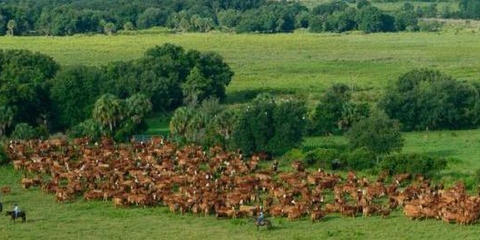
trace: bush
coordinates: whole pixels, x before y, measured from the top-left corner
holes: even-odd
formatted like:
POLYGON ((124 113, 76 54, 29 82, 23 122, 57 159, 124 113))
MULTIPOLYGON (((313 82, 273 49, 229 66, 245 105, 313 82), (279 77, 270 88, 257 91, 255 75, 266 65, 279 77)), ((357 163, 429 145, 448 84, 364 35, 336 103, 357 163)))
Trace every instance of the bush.
POLYGON ((297 160, 301 161, 305 161, 306 154, 301 150, 296 148, 294 148, 287 152, 281 157, 289 162, 292 162, 297 160))
POLYGON ((359 149, 355 149, 351 152, 344 153, 342 156, 342 159, 348 169, 359 171, 373 168, 376 164, 376 157, 374 153, 365 148, 357 148, 359 149))
POLYGON ((209 99, 204 101, 200 104, 202 105, 181 107, 176 110, 173 115, 170 122, 170 133, 177 141, 184 144, 187 143, 193 143, 205 146, 211 146, 223 142, 222 138, 226 133, 227 137, 231 134, 228 130, 224 132, 225 125, 231 125, 223 122, 224 120, 233 119, 233 116, 227 115, 217 99, 209 99), (229 119, 225 119, 226 116, 229 119))
POLYGON ((379 105, 391 118, 398 119, 406 130, 445 129, 460 129, 477 127, 480 119, 480 99, 479 86, 457 80, 438 71, 425 69, 411 71, 399 77, 395 85, 389 88, 384 97, 380 100, 379 105))
POLYGON ((70 128, 82 122, 91 117, 93 106, 95 102, 103 91, 103 87, 102 85, 104 81, 102 72, 96 67, 75 66, 73 67, 62 69, 53 80, 51 86, 51 97, 54 107, 54 114, 57 124, 60 129, 70 128))
POLYGON ((20 123, 16 125, 15 128, 10 137, 13 139, 18 140, 29 140, 33 139, 38 138, 38 134, 34 127, 31 126, 26 123, 20 123))
POLYGON ((202 53, 194 50, 186 51, 181 47, 170 44, 164 44, 147 50, 144 57, 138 60, 127 62, 116 62, 108 64, 103 69, 107 83, 105 88, 107 92, 111 93, 120 98, 124 99, 139 93, 143 94, 150 98, 153 107, 153 111, 167 111, 172 110, 181 105, 185 101, 190 103, 193 98, 199 103, 204 99, 211 97, 219 98, 221 101, 226 97, 225 90, 232 78, 233 72, 220 55, 213 53, 202 53))
POLYGON ((9 159, 6 153, 4 144, 2 143, 0 143, 0 166, 5 164, 9 163, 9 159))
POLYGON ((378 155, 385 154, 395 151, 400 151, 404 145, 404 140, 400 132, 400 127, 397 121, 390 119, 384 112, 377 112, 371 116, 354 123, 347 135, 351 148, 365 148, 378 155))
POLYGON ((32 125, 36 125, 40 116, 48 113, 50 107, 49 100, 49 88, 48 81, 54 77, 60 66, 50 57, 39 53, 35 53, 25 50, 0 50, 0 106, 4 106, 12 109, 14 114, 12 125, 22 122, 27 123, 32 125))
POLYGON ((299 145, 304 135, 306 124, 305 118, 306 108, 304 102, 292 99, 283 100, 275 99, 269 95, 265 94, 259 96, 238 113, 238 119, 234 127, 233 138, 233 146, 241 150, 246 154, 250 154, 258 152, 265 152, 275 155, 280 155, 299 145))
POLYGON ((305 163, 310 166, 312 167, 316 167, 329 170, 336 170, 342 168, 342 163, 340 157, 340 153, 335 149, 318 148, 316 149, 311 151, 305 154, 305 163))
POLYGON ((407 154, 396 154, 385 157, 382 161, 379 169, 389 171, 390 174, 410 173, 411 175, 420 174, 424 176, 431 177, 435 175, 440 171, 446 168, 447 164, 447 160, 444 158, 428 156, 423 154, 411 153, 407 154))
POLYGON ((367 7, 364 7, 360 9, 358 13, 357 18, 358 29, 367 33, 379 32, 383 32, 394 31, 394 24, 395 20, 392 16, 384 14, 384 13, 376 7, 371 6, 367 7))
POLYGON ((311 117, 308 129, 309 134, 316 135, 337 134, 349 129, 353 123, 369 116, 369 104, 359 103, 353 103, 351 99, 351 92, 348 86, 344 84, 335 84, 327 90, 325 94, 321 97, 320 102, 315 108, 315 110, 311 117))
POLYGON ((92 140, 96 141, 100 139, 102 135, 102 126, 96 121, 92 119, 89 119, 73 127, 67 132, 69 137, 72 138, 76 138, 87 137, 92 140))

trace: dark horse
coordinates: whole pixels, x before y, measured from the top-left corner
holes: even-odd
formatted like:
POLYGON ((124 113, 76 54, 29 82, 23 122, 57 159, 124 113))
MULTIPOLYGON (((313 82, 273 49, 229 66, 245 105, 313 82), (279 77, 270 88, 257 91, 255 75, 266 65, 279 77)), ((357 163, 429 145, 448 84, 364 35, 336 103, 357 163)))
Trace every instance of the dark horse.
POLYGON ((0 214, 3 210, 3 205, 0 201, 0 214))
POLYGON ((23 223, 27 222, 26 221, 26 213, 22 211, 17 214, 17 216, 15 216, 15 212, 13 211, 7 211, 6 214, 6 216, 11 216, 11 220, 13 220, 15 222, 17 218, 21 218, 23 223))
POLYGON ((261 227, 267 227, 265 228, 270 229, 272 228, 272 224, 270 220, 265 219, 263 220, 259 222, 260 221, 255 221, 255 224, 257 228, 257 230, 261 227))

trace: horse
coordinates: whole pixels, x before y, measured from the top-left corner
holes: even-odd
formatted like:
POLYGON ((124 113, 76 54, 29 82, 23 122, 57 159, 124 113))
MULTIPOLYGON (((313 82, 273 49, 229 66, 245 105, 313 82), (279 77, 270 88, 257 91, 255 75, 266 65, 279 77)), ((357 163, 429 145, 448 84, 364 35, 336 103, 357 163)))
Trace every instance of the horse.
POLYGON ((270 220, 266 219, 264 219, 261 221, 260 222, 255 220, 255 224, 257 228, 258 231, 260 227, 266 227, 269 231, 272 227, 272 224, 270 220))
POLYGON ((17 216, 15 216, 15 212, 13 211, 7 211, 6 214, 6 216, 11 216, 11 220, 15 221, 14 222, 14 224, 17 218, 21 218, 23 223, 27 222, 26 221, 26 212, 21 211, 19 212, 18 212, 17 216))
POLYGON ((3 205, 0 201, 0 214, 3 210, 3 205))

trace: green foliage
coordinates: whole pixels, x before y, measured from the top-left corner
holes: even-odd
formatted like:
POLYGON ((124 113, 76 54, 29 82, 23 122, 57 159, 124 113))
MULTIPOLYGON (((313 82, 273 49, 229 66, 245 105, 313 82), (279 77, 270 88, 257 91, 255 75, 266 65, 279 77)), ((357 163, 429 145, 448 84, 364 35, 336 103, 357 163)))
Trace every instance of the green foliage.
POLYGON ((86 121, 82 122, 77 125, 73 127, 67 132, 69 137, 74 138, 88 137, 90 139, 94 141, 96 141, 100 139, 102 135, 102 126, 96 121, 92 119, 87 119, 86 121))
POLYGON ((12 125, 14 116, 14 112, 11 107, 5 106, 0 106, 0 137, 6 135, 6 130, 12 125))
POLYGON ((62 69, 53 80, 51 84, 51 97, 54 108, 54 117, 61 130, 62 129, 72 127, 84 121, 92 116, 92 110, 94 104, 103 91, 104 78, 102 73, 97 67, 74 66, 74 67, 62 69))
POLYGON ((160 26, 165 25, 166 22, 168 17, 168 12, 159 8, 147 8, 143 13, 139 15, 137 21, 137 25, 140 29, 144 29, 149 28, 155 26, 160 26))
POLYGON ((342 154, 341 158, 344 163, 348 169, 358 171, 369 169, 372 169, 376 164, 376 157, 374 153, 365 148, 357 148, 350 152, 345 152, 347 153, 342 154))
POLYGON ((357 18, 358 29, 367 33, 380 32, 385 32, 394 31, 394 18, 391 16, 383 13, 382 11, 375 7, 369 6, 371 7, 365 7, 359 10, 357 18))
POLYGON ((146 95, 142 94, 136 94, 126 99, 126 102, 127 114, 131 121, 136 124, 140 124, 145 118, 152 110, 152 104, 150 100, 146 95))
POLYGON ((391 152, 399 151, 403 148, 404 140, 400 132, 400 127, 397 121, 390 119, 384 112, 377 112, 369 117, 354 123, 352 127, 347 134, 350 146, 353 148, 361 148, 363 147, 372 152, 378 155, 383 154, 387 154, 391 152))
POLYGON ((264 94, 259 96, 239 112, 238 119, 235 125, 233 135, 233 144, 235 148, 239 148, 246 154, 264 151, 271 154, 280 155, 292 148, 299 145, 304 134, 306 123, 305 119, 306 109, 304 103, 301 101, 290 99, 286 100, 276 100, 270 95, 264 94))
POLYGON ((219 101, 215 99, 207 99, 197 106, 192 105, 178 108, 174 113, 170 122, 170 133, 179 143, 194 143, 206 146, 212 146, 218 144, 227 145, 228 138, 230 138, 231 132, 230 128, 233 124, 234 118, 230 111, 224 110, 224 107, 220 105, 219 101))
POLYGON ((0 142, 0 166, 4 165, 8 163, 9 163, 10 160, 7 155, 6 152, 4 144, 0 142))
POLYGON ((135 30, 135 27, 132 22, 128 21, 130 22, 126 22, 123 26, 123 30, 126 31, 131 31, 135 30))
POLYGON ((8 21, 7 26, 7 35, 13 36, 14 34, 15 36, 15 31, 17 28, 17 24, 15 20, 12 19, 8 21))
POLYGON ((395 13, 395 29, 398 31, 402 31, 407 30, 414 31, 418 30, 418 19, 417 14, 414 10, 413 6, 411 4, 407 3, 406 3, 404 7, 395 13))
POLYGON ((116 28, 115 24, 111 22, 109 22, 104 25, 104 33, 108 34, 106 35, 111 35, 116 32, 117 29, 116 28))
POLYGON ((113 132, 114 128, 116 128, 126 116, 126 108, 123 101, 122 101, 114 95, 108 94, 103 95, 95 102, 92 114, 94 120, 101 124, 102 128, 107 134, 113 132))
POLYGON ((287 32, 292 32, 295 28, 295 17, 301 12, 305 11, 307 9, 305 7, 301 6, 297 3, 275 3, 273 2, 261 7, 256 9, 252 9, 245 12, 241 17, 240 21, 236 27, 236 31, 241 33, 244 32, 260 32, 264 33, 287 32))
POLYGON ((407 130, 442 129, 459 129, 477 127, 480 115, 479 108, 479 87, 466 82, 458 81, 438 71, 425 69, 411 71, 399 77, 395 85, 388 89, 384 97, 379 104, 391 118, 398 119, 407 130))
POLYGON ((286 152, 303 141, 303 136, 305 135, 306 125, 306 119, 305 117, 307 110, 304 102, 293 99, 288 99, 284 100, 277 100, 276 105, 272 112, 273 116, 273 125, 274 135, 268 142, 269 148, 265 149, 274 155, 280 155, 286 152))
POLYGON ((357 26, 356 19, 357 10, 353 8, 348 8, 343 11, 334 12, 333 14, 327 16, 324 25, 324 31, 335 32, 343 32, 352 30, 356 29, 357 26))
POLYGON ((337 134, 349 129, 354 122, 366 117, 369 115, 369 105, 362 103, 353 103, 351 99, 351 92, 348 86, 344 84, 333 84, 322 96, 319 103, 315 108, 315 110, 310 120, 309 133, 312 134, 323 135, 332 133, 337 134))
POLYGON ((172 110, 181 105, 184 100, 184 93, 186 102, 196 101, 200 102, 205 99, 211 97, 215 97, 223 100, 225 97, 225 88, 230 83, 233 73, 228 65, 224 62, 222 57, 214 53, 202 53, 194 50, 186 51, 181 47, 171 44, 165 44, 147 50, 144 57, 138 60, 127 62, 113 62, 102 68, 107 82, 105 90, 121 98, 126 98, 138 93, 142 93, 151 99, 154 111, 172 110))
POLYGON ((340 154, 336 149, 318 148, 316 149, 306 153, 305 156, 305 161, 309 166, 316 167, 329 170, 336 170, 340 168, 341 168, 340 155, 340 154))
POLYGON ((240 20, 241 16, 241 12, 238 11, 233 9, 230 9, 221 11, 217 14, 217 18, 220 26, 232 29, 236 27, 238 24, 240 20))
POLYGON ((55 74, 59 67, 57 63, 50 57, 39 53, 35 53, 25 50, 0 50, 0 105, 10 108, 14 112, 13 123, 24 122, 31 125, 35 125, 44 119, 50 108, 48 91, 49 87, 48 82, 55 74))
POLYGON ((460 0, 460 15, 465 18, 478 19, 480 19, 480 2, 477 0, 460 0))
POLYGON ((420 174, 428 177, 432 177, 440 171, 446 168, 447 164, 447 160, 445 158, 429 156, 422 154, 412 153, 407 154, 396 154, 385 157, 382 161, 380 165, 380 169, 385 170, 390 172, 390 174, 409 173, 413 175, 420 174))
POLYGON ((34 139, 38 137, 38 133, 35 128, 26 123, 20 123, 16 125, 15 128, 10 137, 13 139, 18 140, 27 140, 34 139))

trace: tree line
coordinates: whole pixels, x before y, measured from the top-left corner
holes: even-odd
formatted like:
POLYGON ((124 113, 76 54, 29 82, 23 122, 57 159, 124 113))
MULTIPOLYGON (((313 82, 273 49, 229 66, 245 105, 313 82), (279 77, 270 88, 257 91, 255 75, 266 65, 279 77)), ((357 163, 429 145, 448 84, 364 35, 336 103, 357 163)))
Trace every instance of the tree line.
POLYGON ((24 50, 0 50, 0 136, 8 135, 24 139, 40 135, 47 136, 50 132, 67 131, 74 136, 92 136, 107 135, 123 141, 135 133, 145 130, 144 118, 152 111, 157 112, 170 111, 184 104, 198 102, 210 97, 214 97, 221 100, 225 98, 225 88, 230 82, 234 73, 217 53, 204 53, 193 50, 187 51, 181 47, 169 44, 148 49, 142 58, 136 60, 121 62, 113 62, 100 67, 75 66, 62 67, 49 56, 24 50))
POLYGON ((408 3, 393 12, 385 12, 374 6, 367 0, 333 0, 310 9, 298 2, 286 1, 246 0, 117 0, 110 1, 90 0, 7 0, 0 3, 0 35, 70 35, 78 33, 102 33, 111 34, 119 30, 131 31, 137 29, 145 29, 157 26, 167 27, 178 31, 207 32, 213 30, 241 32, 256 32, 265 33, 290 32, 300 28, 306 28, 313 32, 340 32, 352 30, 358 30, 368 32, 418 30, 418 17, 454 17, 479 18, 479 5, 477 0, 461 0, 459 13, 450 11, 446 14, 438 12, 436 4, 425 7, 415 7, 408 3))

